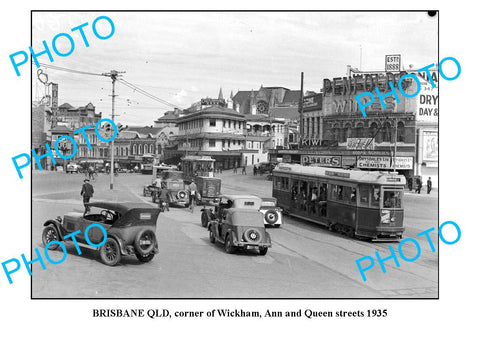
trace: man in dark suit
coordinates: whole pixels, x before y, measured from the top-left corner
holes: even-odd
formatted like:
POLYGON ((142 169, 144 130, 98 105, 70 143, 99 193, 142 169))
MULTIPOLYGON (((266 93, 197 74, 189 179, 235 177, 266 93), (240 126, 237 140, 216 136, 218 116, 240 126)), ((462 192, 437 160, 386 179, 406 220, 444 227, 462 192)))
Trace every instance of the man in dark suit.
POLYGON ((93 186, 89 183, 89 179, 88 178, 84 180, 84 184, 83 184, 81 192, 81 196, 83 196, 83 201, 85 208, 84 216, 85 215, 90 211, 90 208, 85 204, 89 203, 90 199, 93 195, 94 191, 93 186))
POLYGON ((429 177, 427 181, 427 194, 430 194, 432 188, 432 184, 431 177, 429 177))

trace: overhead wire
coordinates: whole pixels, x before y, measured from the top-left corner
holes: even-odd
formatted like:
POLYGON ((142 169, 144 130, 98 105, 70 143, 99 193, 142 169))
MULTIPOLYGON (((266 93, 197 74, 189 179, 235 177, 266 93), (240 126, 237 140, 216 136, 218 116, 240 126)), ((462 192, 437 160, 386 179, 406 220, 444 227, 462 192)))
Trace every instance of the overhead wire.
MULTIPOLYGON (((130 88, 151 99, 161 103, 169 107, 178 108, 178 105, 173 104, 154 95, 127 81, 123 79, 117 79, 117 81, 130 88)), ((37 64, 48 69, 72 73, 77 74, 97 76, 101 76, 103 77, 107 75, 104 73, 96 73, 76 70, 68 68, 52 65, 41 63, 37 64)), ((31 63, 34 63, 33 59, 31 63)))
POLYGON ((170 107, 174 108, 178 108, 178 105, 176 105, 160 98, 146 91, 123 79, 118 79, 118 83, 119 82, 128 87, 152 99, 170 107))
MULTIPOLYGON (((37 63, 41 66, 50 69, 67 72, 79 74, 89 75, 100 76, 104 76, 104 74, 99 73, 95 73, 83 71, 75 70, 58 66, 50 65, 42 63, 37 63)), ((34 63, 33 60, 32 63, 34 63)))

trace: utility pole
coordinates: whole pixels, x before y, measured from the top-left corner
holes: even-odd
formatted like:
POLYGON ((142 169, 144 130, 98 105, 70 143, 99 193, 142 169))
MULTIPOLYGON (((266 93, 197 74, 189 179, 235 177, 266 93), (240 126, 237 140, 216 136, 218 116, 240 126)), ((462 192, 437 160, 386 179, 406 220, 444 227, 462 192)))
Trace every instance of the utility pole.
POLYGON ((303 105, 303 88, 304 78, 304 74, 305 73, 301 72, 301 93, 299 106, 300 110, 300 138, 299 149, 300 149, 302 141, 303 141, 304 133, 304 128, 303 105))
POLYGON ((396 173, 396 161, 397 143, 397 119, 395 116, 394 121, 394 147, 393 166, 393 172, 396 173))
MULTIPOLYGON (((114 112, 115 110, 115 83, 117 79, 120 75, 120 73, 124 73, 126 72, 121 72, 113 70, 109 73, 105 73, 102 75, 110 77, 112 80, 112 110, 111 119, 114 123, 115 114, 114 112)), ((111 143, 110 148, 111 152, 110 163, 110 190, 113 190, 114 176, 114 139, 109 143, 111 143)), ((114 128, 112 125, 112 133, 113 135, 114 128)))

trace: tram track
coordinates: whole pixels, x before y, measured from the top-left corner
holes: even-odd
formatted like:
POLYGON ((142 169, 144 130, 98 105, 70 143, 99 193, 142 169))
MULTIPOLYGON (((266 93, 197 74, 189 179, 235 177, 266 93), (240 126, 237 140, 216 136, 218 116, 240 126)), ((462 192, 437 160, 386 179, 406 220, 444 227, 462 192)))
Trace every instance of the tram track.
MULTIPOLYGON (((317 225, 324 231, 333 237, 338 236, 338 240, 343 240, 354 243, 359 246, 365 247, 370 249, 373 251, 368 254, 365 252, 358 252, 334 242, 331 242, 308 236, 304 234, 283 227, 282 230, 298 237, 325 245, 331 246, 349 253, 358 255, 359 257, 368 256, 374 256, 374 251, 386 251, 389 244, 383 243, 375 243, 348 237, 338 233, 329 231, 325 226, 317 225)), ((317 232, 314 227, 308 225, 303 222, 299 222, 303 225, 291 223, 296 221, 291 221, 290 217, 284 219, 290 220, 288 224, 294 227, 308 230, 310 232, 317 232)), ((403 252, 410 251, 416 252, 416 247, 410 243, 406 243, 402 246, 403 252)), ((424 268, 432 269, 432 267, 417 261, 416 264, 424 268)), ((429 249, 429 244, 427 248, 422 247, 423 250, 429 249)))

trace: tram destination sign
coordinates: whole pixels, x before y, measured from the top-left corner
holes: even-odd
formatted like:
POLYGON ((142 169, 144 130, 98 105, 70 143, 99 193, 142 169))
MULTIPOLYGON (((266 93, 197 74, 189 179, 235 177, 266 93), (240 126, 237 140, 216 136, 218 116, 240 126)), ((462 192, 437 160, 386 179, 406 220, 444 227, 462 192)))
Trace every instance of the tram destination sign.
POLYGON ((350 173, 345 173, 334 171, 327 171, 329 170, 325 171, 325 175, 330 176, 345 178, 350 178, 350 173))

